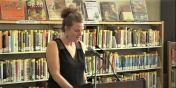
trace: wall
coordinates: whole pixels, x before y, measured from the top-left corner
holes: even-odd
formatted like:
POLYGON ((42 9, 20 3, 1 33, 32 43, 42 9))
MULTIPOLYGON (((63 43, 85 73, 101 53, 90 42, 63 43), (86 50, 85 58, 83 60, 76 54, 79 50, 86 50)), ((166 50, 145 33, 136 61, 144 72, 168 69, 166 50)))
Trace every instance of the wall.
MULTIPOLYGON (((165 59, 166 57, 165 62, 166 65, 164 66, 167 66, 167 41, 171 41, 171 35, 175 28, 175 14, 176 10, 175 12, 175 7, 176 3, 175 5, 176 1, 174 0, 168 0, 170 1, 166 0, 161 0, 161 7, 162 5, 161 10, 161 20, 164 20, 165 24, 165 28, 164 26, 165 31, 164 36, 165 34, 164 38, 165 36, 164 40, 165 38, 165 49, 166 53, 165 51, 165 59)), ((167 72, 167 68, 165 68, 165 73, 167 73, 166 70, 167 72)))
MULTIPOLYGON (((167 41, 171 41, 171 38, 172 34, 176 27, 175 25, 176 15, 175 17, 176 10, 175 12, 176 6, 176 1, 174 0, 161 0, 161 20, 163 20, 165 24, 164 27, 165 31, 164 29, 164 36, 165 34, 164 39, 164 44, 165 42, 164 51, 164 59, 165 57, 164 61, 164 65, 165 69, 164 67, 164 72, 166 75, 166 82, 167 80, 167 69, 168 71, 167 67, 168 68, 167 64, 168 66, 167 62, 168 64, 167 59, 168 59, 167 56, 167 41)), ((167 81, 166 84, 167 86, 167 81)))

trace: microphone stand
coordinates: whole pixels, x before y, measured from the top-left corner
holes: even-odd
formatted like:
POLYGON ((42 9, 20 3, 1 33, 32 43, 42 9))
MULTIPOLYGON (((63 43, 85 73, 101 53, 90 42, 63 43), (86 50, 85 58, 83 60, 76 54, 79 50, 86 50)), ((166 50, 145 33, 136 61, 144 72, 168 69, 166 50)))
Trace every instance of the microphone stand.
POLYGON ((98 55, 95 59, 95 69, 94 82, 94 88, 98 88, 96 87, 97 77, 97 59, 99 58, 98 55))
POLYGON ((103 59, 100 57, 96 56, 95 61, 95 69, 94 82, 94 87, 92 88, 97 88, 96 81, 97 83, 97 59, 103 59))
POLYGON ((88 51, 89 50, 95 54, 96 56, 94 65, 96 66, 94 66, 95 68, 94 72, 95 70, 94 75, 94 85, 93 83, 94 87, 92 88, 98 88, 96 87, 97 77, 97 59, 102 59, 103 60, 98 52, 97 52, 90 47, 88 47, 88 51))

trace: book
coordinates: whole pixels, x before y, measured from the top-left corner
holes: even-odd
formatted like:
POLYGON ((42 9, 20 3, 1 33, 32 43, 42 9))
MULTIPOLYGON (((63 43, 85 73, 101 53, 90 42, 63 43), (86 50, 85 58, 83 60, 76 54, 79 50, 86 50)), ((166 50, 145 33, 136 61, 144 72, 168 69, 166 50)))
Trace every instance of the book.
POLYGON ((148 21, 148 16, 146 4, 145 0, 131 0, 130 4, 131 2, 131 7, 134 19, 134 21, 148 21))
POLYGON ((49 16, 49 18, 48 16, 49 20, 62 20, 61 15, 61 13, 62 9, 66 7, 65 2, 64 0, 45 0, 46 5, 48 14, 49 16))
POLYGON ((24 1, 22 0, 1 0, 1 12, 2 20, 25 20, 24 4, 24 1))
POLYGON ((85 19, 85 9, 84 11, 85 8, 84 7, 83 0, 65 0, 65 4, 67 8, 68 7, 72 8, 72 7, 80 9, 79 10, 79 11, 83 16, 85 19))
POLYGON ((46 20, 46 13, 44 9, 44 1, 42 0, 27 0, 26 3, 27 7, 26 5, 27 9, 27 20, 46 20))
POLYGON ((102 19, 101 15, 98 5, 99 4, 95 1, 85 1, 84 4, 85 8, 86 20, 89 21, 102 21, 102 19))
POLYGON ((119 17, 118 8, 117 9, 118 6, 116 2, 100 2, 101 16, 102 14, 103 21, 119 21, 119 17))
POLYGON ((121 11, 121 20, 124 21, 134 21, 133 15, 131 10, 131 6, 129 5, 121 5, 121 9, 120 7, 121 11))

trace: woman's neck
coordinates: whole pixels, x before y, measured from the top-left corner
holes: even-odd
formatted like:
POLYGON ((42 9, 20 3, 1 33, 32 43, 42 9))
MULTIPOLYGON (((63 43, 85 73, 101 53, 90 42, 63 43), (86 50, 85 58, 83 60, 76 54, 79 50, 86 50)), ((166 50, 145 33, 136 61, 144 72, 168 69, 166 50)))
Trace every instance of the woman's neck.
POLYGON ((72 46, 74 42, 70 41, 69 38, 65 37, 67 36, 65 35, 60 38, 65 45, 72 46))

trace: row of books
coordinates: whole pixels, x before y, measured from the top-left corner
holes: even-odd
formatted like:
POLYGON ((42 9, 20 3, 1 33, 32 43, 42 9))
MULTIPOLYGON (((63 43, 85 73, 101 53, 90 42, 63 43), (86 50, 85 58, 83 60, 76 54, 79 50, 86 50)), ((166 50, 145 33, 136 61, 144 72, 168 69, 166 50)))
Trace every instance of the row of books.
MULTIPOLYGON (((159 59, 160 59, 157 52, 155 51, 151 51, 149 52, 143 52, 134 54, 122 55, 121 55, 116 52, 108 52, 104 54, 101 54, 101 57, 103 57, 103 61, 102 59, 96 59, 97 61, 97 74, 104 74, 118 72, 123 71, 127 71, 132 70, 130 71, 136 70, 153 69, 159 67, 159 59)), ((95 73, 95 60, 96 56, 86 56, 86 71, 87 75, 91 75, 95 73)))
MULTIPOLYGON (((137 80, 141 78, 144 78, 146 83, 146 88, 157 88, 157 72, 155 71, 151 71, 149 72, 145 72, 133 73, 129 73, 120 75, 116 75, 119 77, 120 81, 128 81, 137 80)), ((114 82, 116 78, 111 76, 109 77, 98 77, 97 79, 97 83, 103 83, 114 82)), ((94 79, 92 79, 91 82, 94 83, 94 79)))
MULTIPOLYGON (((96 45, 100 47, 101 48, 120 48, 139 47, 150 47, 159 46, 161 45, 161 41, 160 34, 158 30, 155 30, 149 29, 145 31, 146 30, 137 30, 130 28, 125 27, 125 28, 121 29, 119 26, 117 30, 107 30, 99 29, 99 27, 96 29, 88 29, 84 30, 84 34, 81 39, 81 41, 83 41, 87 47, 91 45, 94 49, 96 46, 96 45)), ((62 33, 61 30, 56 31, 52 30, 2 30, 4 31, 0 31, 0 53, 22 52, 44 51, 46 51, 46 49, 48 42, 54 39, 61 37, 63 35, 63 31, 62 33)))
POLYGON ((20 87, 18 88, 46 88, 48 87, 38 86, 22 86, 20 87))
MULTIPOLYGON (((116 82, 116 78, 111 76, 110 77, 102 76, 103 77, 98 77, 97 79, 97 83, 105 83, 116 82)), ((92 81, 92 85, 94 83, 94 79, 92 79, 91 83, 92 81)))
MULTIPOLYGON (((47 87, 37 86, 22 86, 18 87, 14 87, 17 88, 45 88, 47 87)), ((4 88, 5 87, 0 87, 0 88, 4 88)))
POLYGON ((24 52, 41 51, 46 51, 47 43, 48 45, 49 41, 53 40, 53 37, 55 34, 53 30, 9 30, 7 31, 0 31, 0 53, 4 53, 19 52, 24 52))
POLYGON ((57 14, 61 14, 61 10, 65 7, 75 7, 79 8, 79 11, 84 15, 85 19, 85 20, 112 21, 119 21, 120 19, 120 13, 118 12, 121 12, 122 18, 123 16, 123 21, 130 20, 134 21, 132 20, 140 21, 138 20, 146 21, 148 20, 148 16, 147 11, 146 4, 145 0, 131 0, 129 5, 119 5, 118 2, 113 1, 113 2, 106 1, 98 3, 97 0, 78 0, 80 1, 74 0, 31 0, 22 1, 20 0, 1 0, 1 4, 3 5, 0 5, 2 18, 4 20, 25 20, 23 19, 32 20, 46 20, 48 16, 49 21, 50 20, 62 20, 62 18, 57 14), (118 11, 119 8, 121 11, 118 11), (10 7, 10 8, 7 7, 11 6, 10 7), (25 6, 26 3, 26 8, 25 6))
MULTIPOLYGON (((44 58, 38 58, 34 59, 32 58, 30 59, 20 59, 8 60, 0 61, 0 81, 1 83, 12 82, 19 82, 23 81, 36 80, 47 79, 48 77, 48 73, 46 59, 44 58)), ((157 52, 153 53, 144 53, 133 55, 135 54, 127 55, 119 55, 115 52, 116 53, 111 53, 107 54, 107 56, 104 55, 104 57, 108 57, 103 59, 105 60, 96 59, 98 60, 97 68, 101 70, 98 71, 99 74, 108 73, 112 73, 112 70, 114 69, 116 71, 130 70, 141 69, 145 69, 154 68, 158 66, 157 63, 158 63, 157 52), (103 66, 102 68, 100 67, 103 66), (110 64, 109 62, 110 60, 110 64), (111 66, 112 63, 112 67, 111 66), (111 68, 113 67, 113 69, 111 68)), ((95 56, 90 56, 92 57, 86 57, 86 70, 87 74, 92 75, 90 74, 94 73, 94 60, 95 56)))
POLYGON ((176 86, 176 68, 172 68, 171 73, 171 82, 172 88, 175 88, 176 86))
POLYGON ((33 59, 34 58, 30 59, 22 59, 6 60, 2 61, 1 59, 0 64, 0 83, 13 82, 20 82, 33 80, 37 80, 48 79, 49 75, 47 66, 46 59, 44 58, 39 58, 33 59))
POLYGON ((157 88, 158 81, 157 78, 158 80, 157 76, 157 72, 155 71, 148 71, 150 72, 145 72, 133 73, 129 74, 131 73, 127 74, 129 73, 125 74, 126 78, 125 79, 122 75, 122 80, 130 80, 128 81, 133 80, 134 80, 139 77, 140 78, 144 78, 146 83, 146 88, 157 88))
POLYGON ((171 58, 172 66, 176 66, 176 42, 171 42, 171 58))
POLYGON ((113 30, 108 30, 100 29, 99 27, 96 29, 88 29, 84 30, 84 34, 82 40, 88 48, 88 46, 96 47, 95 46, 97 45, 102 48, 120 48, 137 47, 145 47, 156 46, 160 46, 161 44, 161 39, 160 35, 159 30, 155 30, 151 29, 145 30, 138 29, 126 27, 118 27, 117 29, 113 30))

